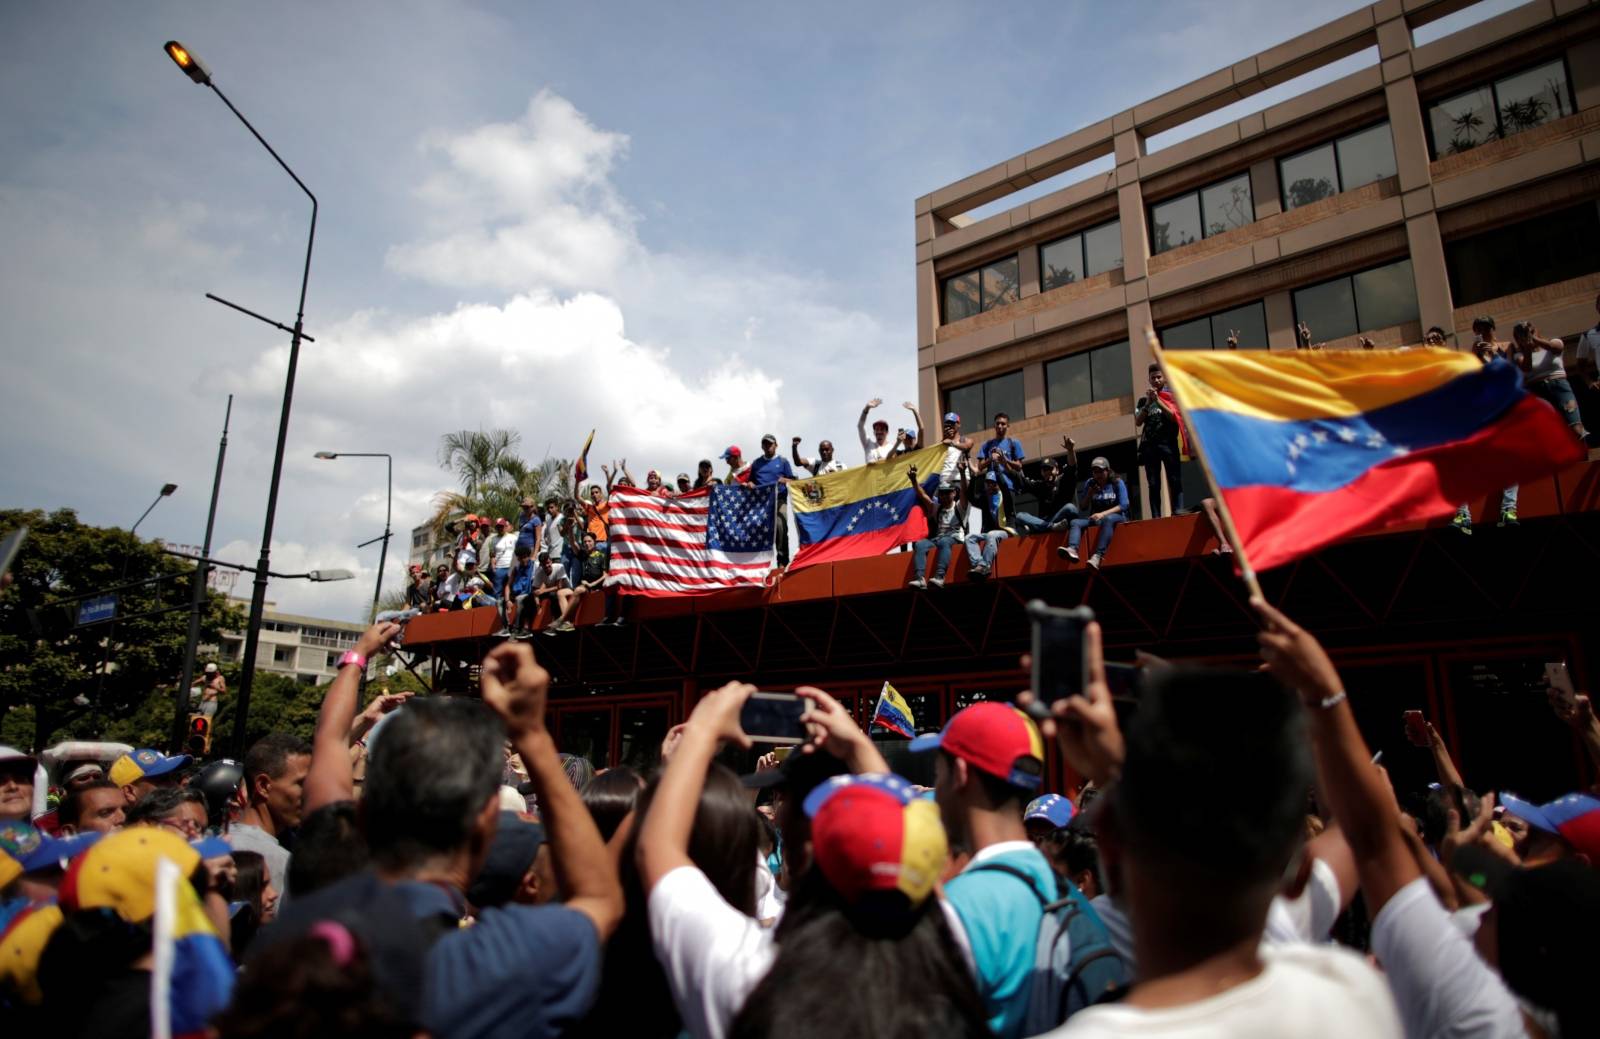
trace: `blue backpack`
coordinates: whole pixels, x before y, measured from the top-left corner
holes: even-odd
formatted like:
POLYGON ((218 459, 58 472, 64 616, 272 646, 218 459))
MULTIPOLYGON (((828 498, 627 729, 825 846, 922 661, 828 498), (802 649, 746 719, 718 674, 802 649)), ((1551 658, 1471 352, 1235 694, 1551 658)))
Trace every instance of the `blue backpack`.
POLYGON ((1058 1027, 1073 1014, 1087 1006, 1116 997, 1131 983, 1132 971, 1113 945, 1106 927, 1083 893, 1068 879, 1057 874, 1054 897, 1046 897, 1029 874, 1000 862, 987 862, 969 866, 969 871, 988 870, 1010 874, 1025 883, 1043 905, 1043 914, 1036 940, 1034 965, 1021 1035, 1034 1036, 1058 1027))

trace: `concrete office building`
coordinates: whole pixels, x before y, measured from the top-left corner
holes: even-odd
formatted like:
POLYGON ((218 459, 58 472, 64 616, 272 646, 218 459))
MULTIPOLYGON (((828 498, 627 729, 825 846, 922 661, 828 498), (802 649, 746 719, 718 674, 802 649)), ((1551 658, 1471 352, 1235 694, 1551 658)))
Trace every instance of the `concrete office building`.
MULTIPOLYGON (((318 685, 331 681, 337 674, 337 662, 344 652, 353 649, 359 636, 366 628, 363 624, 279 612, 269 608, 264 610, 256 669, 292 677, 302 684, 318 685)), ((242 662, 245 634, 242 630, 221 633, 219 653, 224 658, 235 663, 242 662)), ((248 605, 244 600, 233 600, 237 605, 248 605)))
MULTIPOLYGON (((1080 449, 1108 455, 1136 497, 1132 411, 1152 358, 1143 331, 1154 326, 1166 348, 1223 349, 1234 331, 1241 349, 1295 349, 1301 321, 1326 348, 1355 347, 1360 332, 1384 347, 1418 343, 1434 324, 1465 345, 1474 314, 1492 314, 1504 339, 1516 320, 1532 320, 1544 335, 1572 336, 1595 325, 1600 251, 1600 4, 1571 0, 1537 0, 1440 36, 1439 19, 1470 23, 1472 5, 1453 0, 1383 0, 919 198, 915 204, 919 394, 924 414, 959 411, 967 432, 981 439, 993 413, 1006 410, 1029 458, 1060 453, 1063 433, 1080 449), (1046 180, 1063 187, 979 219, 968 215, 1046 180), (1272 89, 1272 97, 1353 67, 1352 71, 1268 105, 1250 105, 1251 96, 1272 89)), ((1201 475, 1191 462, 1183 474, 1188 506, 1200 498, 1201 475)))

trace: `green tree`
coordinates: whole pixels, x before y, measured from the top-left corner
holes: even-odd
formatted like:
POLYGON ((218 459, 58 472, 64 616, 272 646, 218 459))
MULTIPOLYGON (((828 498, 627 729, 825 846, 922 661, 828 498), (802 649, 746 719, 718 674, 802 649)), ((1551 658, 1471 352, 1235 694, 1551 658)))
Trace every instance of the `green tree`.
POLYGON ((486 431, 461 431, 442 435, 438 455, 440 467, 455 472, 460 490, 442 492, 434 499, 435 511, 429 522, 436 537, 443 539, 449 535, 448 526, 462 515, 471 514, 512 519, 517 516, 521 499, 528 496, 540 501, 552 494, 570 493, 572 464, 566 459, 548 458, 532 467, 515 452, 521 437, 511 430, 495 429, 486 431))
MULTIPOLYGON (((121 529, 95 527, 81 523, 73 510, 0 510, 0 537, 24 524, 31 530, 12 568, 14 583, 0 595, 0 713, 7 714, 5 732, 14 733, 11 713, 32 710, 32 746, 36 751, 62 738, 97 738, 147 709, 155 691, 167 684, 167 726, 171 717, 171 689, 182 669, 194 566, 121 529), (129 584, 120 594, 117 623, 74 627, 78 597, 129 584)), ((220 595, 208 591, 201 617, 201 643, 215 642, 221 631, 243 627, 244 614, 220 595)), ((155 729, 155 745, 165 745, 166 725, 155 729)))

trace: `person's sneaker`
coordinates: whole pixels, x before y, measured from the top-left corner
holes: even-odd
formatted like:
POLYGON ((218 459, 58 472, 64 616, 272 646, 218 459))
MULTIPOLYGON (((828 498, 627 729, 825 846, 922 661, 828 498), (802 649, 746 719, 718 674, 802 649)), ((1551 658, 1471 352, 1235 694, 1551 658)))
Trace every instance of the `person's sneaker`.
POLYGON ((1102 554, 1097 552, 1091 555, 1086 561, 1088 566, 1097 570, 1100 569, 1102 561, 1102 554))
POLYGON ((612 626, 619 628, 625 626, 625 620, 619 616, 612 620, 612 626))
POLYGON ((1079 554, 1076 546, 1065 545, 1058 548, 1058 556, 1069 560, 1076 563, 1079 559, 1079 554))
POLYGON ((1502 509, 1497 526, 1502 527, 1514 527, 1519 525, 1516 508, 1502 509))
POLYGON ((1009 525, 1000 528, 1009 536, 1013 537, 1017 536, 1017 531, 1013 526, 1009 525))
POLYGON ((918 577, 909 581, 907 586, 912 588, 923 589, 927 588, 927 583, 924 578, 918 577))
POLYGON ((503 628, 493 633, 492 637, 502 638, 507 637, 513 637, 515 633, 508 627, 503 627, 503 628))
POLYGON ((548 636, 554 636, 558 630, 555 625, 549 625, 541 629, 541 634, 548 636))
POLYGON ((987 576, 989 571, 988 567, 980 563, 969 567, 969 577, 974 578, 979 578, 987 576))
POLYGON ((1464 535, 1470 536, 1472 532, 1472 527, 1470 517, 1458 512, 1450 522, 1451 527, 1464 535))
POLYGON ((943 577, 934 577, 927 580, 930 586, 942 588, 945 584, 945 581, 943 577))

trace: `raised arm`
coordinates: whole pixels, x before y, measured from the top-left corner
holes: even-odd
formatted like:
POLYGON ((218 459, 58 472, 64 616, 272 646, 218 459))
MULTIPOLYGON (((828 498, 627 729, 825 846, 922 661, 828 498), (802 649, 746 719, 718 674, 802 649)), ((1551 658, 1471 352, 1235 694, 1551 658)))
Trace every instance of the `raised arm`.
MULTIPOLYGON (((1552 688, 1547 694, 1551 705, 1558 718, 1568 725, 1581 742, 1590 761, 1596 772, 1600 774, 1600 723, 1593 710, 1590 696, 1578 693, 1569 704, 1552 688)), ((1592 789, 1600 789, 1598 784, 1592 789)))
POLYGON ((916 466, 909 466, 907 472, 908 479, 916 494, 920 505, 925 508, 933 508, 935 503, 922 486, 918 479, 918 471, 916 466))
POLYGON ((621 918, 625 902, 618 874, 595 822, 563 770, 552 736, 544 723, 550 675, 536 663, 530 646, 508 641, 491 650, 482 663, 482 698, 504 721, 513 745, 527 768, 551 849, 552 863, 567 908, 583 913, 593 922, 602 942, 611 935, 621 918))
POLYGON ((795 692, 809 703, 802 718, 813 741, 801 746, 800 753, 827 751, 842 760, 852 773, 885 773, 891 770, 881 752, 843 706, 829 694, 815 687, 801 686, 795 692))
POLYGON ((1269 670, 1298 692, 1306 706, 1321 791, 1354 853, 1369 914, 1374 918, 1396 892, 1421 874, 1401 833, 1398 808, 1384 774, 1371 763, 1371 755, 1358 728, 1339 675, 1317 639, 1259 597, 1251 602, 1264 626, 1257 638, 1269 670))
POLYGON ((863 407, 858 420, 858 433, 861 446, 865 452, 870 452, 875 444, 867 431, 867 421, 870 411, 882 403, 881 398, 873 398, 863 407))
POLYGON ((916 429, 917 439, 915 447, 920 448, 925 445, 925 429, 920 413, 916 407, 912 402, 906 401, 903 406, 912 413, 916 429))
POLYGON ((709 765, 724 738, 747 748, 752 743, 739 726, 740 710, 757 687, 746 683, 732 682, 706 695, 695 707, 670 758, 640 830, 636 854, 641 879, 647 893, 669 873, 678 868, 694 865, 689 853, 689 841, 709 765))
MULTIPOLYGON (((349 738, 364 667, 353 664, 342 665, 326 694, 320 710, 314 734, 312 760, 304 784, 304 812, 308 814, 329 803, 354 798, 354 786, 349 753, 349 738)), ((364 659, 377 655, 400 631, 402 626, 389 622, 370 626, 358 639, 353 652, 364 659)))
POLYGON ((792 461, 796 467, 807 469, 815 473, 815 470, 810 460, 806 459, 800 454, 799 449, 802 439, 801 437, 792 437, 791 451, 792 461))
POLYGON ((1426 723, 1430 749, 1440 784, 1451 793, 1452 803, 1461 804, 1461 795, 1465 790, 1465 785, 1444 741, 1431 723, 1426 723))

